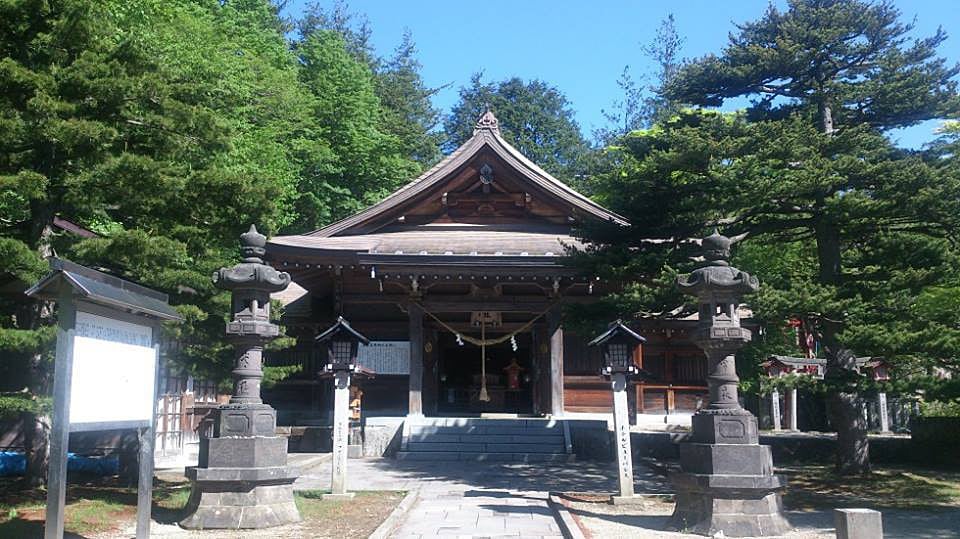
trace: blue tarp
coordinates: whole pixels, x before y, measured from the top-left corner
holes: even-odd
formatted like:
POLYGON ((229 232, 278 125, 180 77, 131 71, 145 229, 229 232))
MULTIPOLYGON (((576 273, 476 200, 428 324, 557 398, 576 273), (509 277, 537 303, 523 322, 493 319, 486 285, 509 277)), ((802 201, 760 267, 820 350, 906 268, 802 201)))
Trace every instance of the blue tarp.
MULTIPOLYGON (((117 456, 93 457, 82 456, 72 453, 68 453, 68 471, 104 476, 116 475, 119 471, 119 460, 117 456)), ((17 452, 0 452, 0 477, 24 475, 26 468, 26 459, 24 454, 17 452)))

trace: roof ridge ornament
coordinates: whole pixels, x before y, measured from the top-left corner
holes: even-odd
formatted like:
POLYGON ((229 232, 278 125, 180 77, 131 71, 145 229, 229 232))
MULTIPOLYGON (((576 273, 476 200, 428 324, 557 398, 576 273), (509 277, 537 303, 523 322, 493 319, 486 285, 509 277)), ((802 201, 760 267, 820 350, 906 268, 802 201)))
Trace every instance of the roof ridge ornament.
POLYGON ((499 126, 499 122, 489 106, 487 106, 486 110, 476 123, 474 131, 474 135, 478 134, 480 131, 487 130, 492 132, 497 135, 501 134, 499 126))

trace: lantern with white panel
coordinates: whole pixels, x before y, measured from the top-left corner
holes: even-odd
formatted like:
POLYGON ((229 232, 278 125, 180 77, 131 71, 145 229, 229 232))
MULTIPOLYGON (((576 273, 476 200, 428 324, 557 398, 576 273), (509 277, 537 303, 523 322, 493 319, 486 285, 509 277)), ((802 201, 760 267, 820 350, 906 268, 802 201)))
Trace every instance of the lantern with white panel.
POLYGON ((324 499, 348 499, 353 497, 353 493, 346 491, 349 426, 349 395, 351 375, 370 376, 374 374, 357 363, 359 344, 369 345, 369 339, 351 327, 348 321, 339 316, 335 324, 316 337, 316 344, 326 347, 327 357, 323 375, 332 376, 334 380, 334 402, 332 475, 331 493, 323 495, 324 499))
POLYGON ((601 374, 610 378, 613 395, 613 414, 618 466, 619 494, 612 497, 611 501, 615 504, 627 504, 637 500, 634 491, 634 485, 627 391, 630 378, 640 375, 641 371, 633 361, 635 350, 646 340, 618 320, 610 325, 606 331, 591 341, 588 346, 602 346, 604 364, 601 374))

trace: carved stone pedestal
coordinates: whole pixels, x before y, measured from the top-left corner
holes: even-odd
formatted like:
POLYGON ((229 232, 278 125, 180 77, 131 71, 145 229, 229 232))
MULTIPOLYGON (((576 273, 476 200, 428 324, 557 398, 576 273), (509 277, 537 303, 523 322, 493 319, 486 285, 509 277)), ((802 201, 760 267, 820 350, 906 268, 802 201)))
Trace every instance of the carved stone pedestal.
POLYGON ((287 437, 251 434, 254 429, 271 433, 275 430, 274 411, 267 405, 253 405, 251 410, 228 405, 217 412, 215 433, 224 436, 200 440, 199 466, 187 468, 186 474, 192 483, 191 496, 187 505, 188 516, 179 523, 182 527, 190 529, 258 529, 293 523, 301 520, 294 501, 292 486, 299 474, 296 469, 287 465, 287 437), (244 431, 224 431, 224 426, 230 424, 237 426, 245 416, 255 418, 244 431))
POLYGON ((286 466, 268 467, 207 468, 189 467, 186 474, 193 484, 188 506, 189 516, 180 522, 181 526, 188 529, 256 529, 277 526, 299 522, 301 518, 294 502, 292 486, 298 475, 297 470, 286 466))
MULTIPOLYGON (((754 429, 751 443, 686 443, 679 446, 682 473, 672 474, 671 479, 676 490, 676 507, 671 523, 671 528, 709 536, 721 531, 729 537, 782 535, 792 528, 783 517, 779 491, 787 485, 781 476, 774 475, 770 447, 756 444, 756 433, 754 429)), ((715 420, 714 425, 721 426, 726 424, 715 420)))

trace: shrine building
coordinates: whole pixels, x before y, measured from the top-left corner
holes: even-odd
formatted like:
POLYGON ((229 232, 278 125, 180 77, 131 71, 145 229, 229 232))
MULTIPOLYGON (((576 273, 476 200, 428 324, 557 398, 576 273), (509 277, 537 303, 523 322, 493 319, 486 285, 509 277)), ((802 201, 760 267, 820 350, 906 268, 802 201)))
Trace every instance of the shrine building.
MULTIPOLYGON (((465 416, 494 413, 557 417, 611 411, 610 384, 599 375, 602 363, 599 350, 586 347, 593 335, 578 335, 564 328, 562 313, 564 304, 594 301, 618 285, 600 281, 565 264, 566 248, 581 245, 572 230, 580 223, 593 219, 628 225, 622 218, 580 194, 530 161, 502 137, 495 116, 489 111, 478 120, 472 137, 428 171, 376 204, 348 218, 307 234, 273 237, 267 245, 267 256, 273 267, 290 273, 301 294, 286 305, 283 321, 288 334, 298 338, 297 346, 271 355, 267 365, 299 365, 303 368, 268 391, 269 400, 290 423, 322 414, 329 409, 329 382, 318 378, 323 360, 312 339, 342 316, 372 342, 361 348, 359 362, 377 373, 374 379, 361 382, 364 415, 465 416)), ((706 358, 687 336, 695 319, 630 324, 648 340, 633 359, 655 378, 637 386, 631 394, 635 413, 693 412, 706 391, 706 358)))

